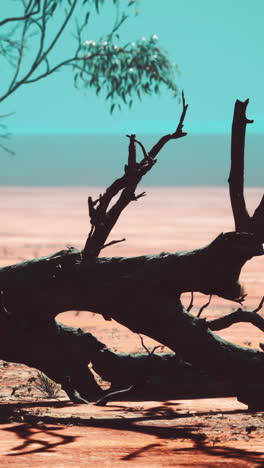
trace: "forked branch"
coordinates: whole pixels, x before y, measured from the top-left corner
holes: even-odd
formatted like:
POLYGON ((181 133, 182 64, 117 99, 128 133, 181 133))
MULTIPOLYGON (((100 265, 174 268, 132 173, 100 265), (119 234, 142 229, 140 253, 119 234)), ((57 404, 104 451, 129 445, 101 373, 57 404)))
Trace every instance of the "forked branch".
POLYGON ((182 92, 182 99, 183 107, 178 126, 174 133, 163 136, 153 147, 148 154, 142 143, 136 139, 136 134, 128 135, 129 140, 128 161, 124 168, 124 175, 114 181, 98 199, 93 201, 91 197, 88 198, 88 205, 91 227, 83 252, 83 259, 97 257, 102 249, 117 242, 115 241, 105 244, 107 238, 122 212, 131 201, 136 201, 145 195, 145 192, 136 195, 135 191, 139 183, 144 175, 151 170, 156 161, 156 157, 164 145, 171 140, 181 138, 188 133, 182 132, 183 124, 188 105, 185 104, 184 94, 182 92), (136 153, 136 143, 140 146, 143 153, 143 157, 140 162, 137 162, 136 153), (116 202, 110 207, 113 198, 118 195, 119 196, 116 202))
POLYGON ((246 125, 254 122, 246 118, 246 110, 249 100, 244 101, 244 102, 237 100, 235 104, 232 128, 231 153, 231 165, 230 174, 228 179, 231 204, 235 223, 235 228, 237 232, 246 232, 255 234, 257 238, 263 242, 264 240, 264 196, 252 216, 249 215, 246 205, 244 194, 244 157, 245 141, 246 125))

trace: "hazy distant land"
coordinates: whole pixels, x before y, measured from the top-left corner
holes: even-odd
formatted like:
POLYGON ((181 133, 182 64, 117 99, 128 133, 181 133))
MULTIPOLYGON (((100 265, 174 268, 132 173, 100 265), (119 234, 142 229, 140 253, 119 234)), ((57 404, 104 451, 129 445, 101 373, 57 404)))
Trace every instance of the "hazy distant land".
MULTIPOLYGON (((10 158, 1 150, 1 164, 0 185, 37 186, 98 186, 109 184, 115 178, 122 174, 123 166, 126 162, 128 139, 123 135, 45 135, 25 135, 13 136, 9 144, 10 148, 16 151, 16 155, 10 158)), ((160 153, 157 166, 145 177, 144 186, 225 186, 227 181, 230 162, 230 135, 188 135, 187 137, 168 144, 160 153)), ((246 185, 251 186, 262 186, 264 170, 264 135, 248 135, 246 146, 246 185)), ((138 135, 139 139, 149 148, 162 136, 138 135)))

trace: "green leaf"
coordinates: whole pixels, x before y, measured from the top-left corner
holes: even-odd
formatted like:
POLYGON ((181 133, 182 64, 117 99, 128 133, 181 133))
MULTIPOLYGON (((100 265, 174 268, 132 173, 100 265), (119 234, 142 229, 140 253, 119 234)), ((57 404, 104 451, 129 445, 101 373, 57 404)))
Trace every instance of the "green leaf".
POLYGON ((88 21, 90 16, 90 12, 89 10, 86 14, 84 24, 85 25, 89 24, 88 23, 88 21))

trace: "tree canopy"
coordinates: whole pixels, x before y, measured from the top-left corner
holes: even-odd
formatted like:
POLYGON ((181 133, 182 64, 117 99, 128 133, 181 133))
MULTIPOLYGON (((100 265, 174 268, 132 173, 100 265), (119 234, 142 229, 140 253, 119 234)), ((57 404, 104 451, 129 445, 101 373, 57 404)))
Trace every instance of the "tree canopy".
MULTIPOLYGON (((123 43, 120 34, 120 29, 130 16, 138 13, 137 0, 112 0, 112 6, 115 10, 114 22, 104 34, 91 39, 89 33, 90 22, 96 21, 96 15, 101 14, 106 0, 9 0, 8 15, 0 19, 0 63, 5 74, 0 86, 0 102, 5 100, 23 86, 42 80, 63 68, 68 67, 72 68, 75 87, 82 89, 90 88, 107 100, 110 106, 110 112, 114 111, 115 107, 121 108, 122 104, 132 106, 134 100, 146 95, 158 94, 162 85, 172 91, 173 97, 179 93, 176 83, 176 65, 171 63, 165 50, 160 47, 158 35, 154 34, 149 38, 144 37, 136 38, 131 42, 123 43), (73 35, 72 50, 58 49, 63 43, 66 34, 73 35)), ((2 125, 2 137, 8 138, 9 134, 5 130, 5 125, 2 125)))

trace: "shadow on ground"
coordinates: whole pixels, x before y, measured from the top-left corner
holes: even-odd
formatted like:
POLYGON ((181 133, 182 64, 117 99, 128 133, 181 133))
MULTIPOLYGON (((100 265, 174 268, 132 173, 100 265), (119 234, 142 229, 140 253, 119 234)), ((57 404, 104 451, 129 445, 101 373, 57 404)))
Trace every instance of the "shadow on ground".
MULTIPOLYGON (((78 430, 76 426, 102 429, 102 436, 105 437, 103 430, 108 429, 119 432, 134 433, 153 436, 155 440, 137 449, 128 448, 126 455, 119 458, 124 461, 134 460, 146 453, 154 456, 156 451, 160 452, 166 449, 166 457, 168 453, 192 456, 207 455, 218 463, 222 460, 228 458, 230 462, 241 461, 251 467, 264 467, 264 459, 260 452, 239 448, 235 448, 227 441, 215 439, 206 426, 206 418, 216 415, 216 411, 200 411, 195 414, 177 411, 176 405, 169 402, 150 408, 132 407, 121 404, 112 405, 103 409, 101 413, 94 413, 92 404, 90 412, 79 412, 80 416, 69 416, 62 414, 49 415, 44 413, 38 414, 39 408, 53 410, 65 408, 65 414, 70 409, 77 413, 82 407, 59 401, 43 401, 22 403, 0 404, 0 421, 3 425, 2 430, 16 435, 20 441, 19 445, 13 447, 7 456, 13 457, 36 453, 54 452, 60 447, 72 443, 78 439, 78 430), (74 426, 72 433, 69 436, 70 426, 74 426), (188 421, 181 421, 183 418, 188 421)), ((243 416, 248 414, 246 410, 231 410, 223 412, 224 417, 235 415, 243 416)))

